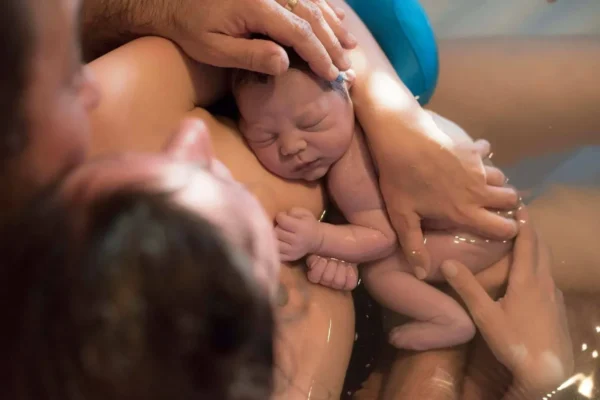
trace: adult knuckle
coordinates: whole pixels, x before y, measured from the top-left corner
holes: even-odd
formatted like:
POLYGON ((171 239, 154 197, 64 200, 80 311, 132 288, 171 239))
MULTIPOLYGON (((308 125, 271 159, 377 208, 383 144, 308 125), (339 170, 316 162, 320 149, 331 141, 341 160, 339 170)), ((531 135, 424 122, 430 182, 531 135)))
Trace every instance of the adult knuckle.
POLYGON ((309 18, 313 21, 318 22, 322 22, 323 20, 323 15, 321 10, 318 6, 313 3, 308 3, 306 4, 309 18))
POLYGON ((294 30, 296 34, 299 38, 303 40, 307 40, 311 38, 313 34, 313 31, 311 26, 309 22, 303 19, 299 19, 294 26, 294 30))

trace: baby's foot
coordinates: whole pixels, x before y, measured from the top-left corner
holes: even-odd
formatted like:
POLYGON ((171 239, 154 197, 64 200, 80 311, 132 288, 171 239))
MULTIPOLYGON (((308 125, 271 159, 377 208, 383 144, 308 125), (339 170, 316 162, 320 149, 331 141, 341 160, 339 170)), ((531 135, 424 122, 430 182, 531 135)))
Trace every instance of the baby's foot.
POLYGON ((307 258, 308 276, 309 282, 320 284, 334 289, 350 291, 354 289, 358 283, 358 272, 357 265, 353 263, 349 263, 338 259, 322 257, 315 255, 311 255, 307 258))

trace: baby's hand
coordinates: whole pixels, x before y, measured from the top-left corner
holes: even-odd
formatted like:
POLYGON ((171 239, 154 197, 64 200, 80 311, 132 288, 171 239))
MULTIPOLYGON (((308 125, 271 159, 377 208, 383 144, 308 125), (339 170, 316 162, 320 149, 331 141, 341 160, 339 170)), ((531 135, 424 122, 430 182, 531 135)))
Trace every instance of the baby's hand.
POLYGON ((277 214, 275 231, 278 239, 280 255, 281 261, 293 261, 301 258, 308 254, 317 252, 322 242, 323 234, 318 221, 310 211, 302 208, 292 208, 291 210, 277 214))
POLYGON ((358 285, 358 271, 356 263, 350 263, 332 258, 321 257, 316 255, 311 255, 307 258, 308 278, 310 282, 318 284, 335 289, 351 291, 358 285))

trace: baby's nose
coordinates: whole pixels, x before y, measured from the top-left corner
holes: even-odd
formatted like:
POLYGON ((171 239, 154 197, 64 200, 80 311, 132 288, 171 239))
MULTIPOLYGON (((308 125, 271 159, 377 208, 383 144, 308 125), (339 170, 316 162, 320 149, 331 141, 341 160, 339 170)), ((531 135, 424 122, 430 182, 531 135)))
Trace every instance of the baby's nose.
POLYGON ((307 145, 306 141, 301 138, 297 137, 289 137, 287 138, 281 138, 280 152, 284 156, 291 156, 296 154, 306 149, 307 145))

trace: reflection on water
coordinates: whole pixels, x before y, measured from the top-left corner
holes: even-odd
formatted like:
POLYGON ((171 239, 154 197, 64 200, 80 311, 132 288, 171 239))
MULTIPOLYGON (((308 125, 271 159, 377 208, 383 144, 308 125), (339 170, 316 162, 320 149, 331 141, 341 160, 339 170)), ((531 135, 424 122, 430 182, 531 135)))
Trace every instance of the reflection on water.
MULTIPOLYGON (((597 238, 597 230, 600 225, 600 181, 595 185, 570 185, 558 179, 534 187, 537 195, 528 206, 533 221, 541 237, 551 248, 553 255, 553 274, 557 285, 564 293, 570 332, 575 359, 575 373, 563 383, 536 400, 573 400, 600 399, 600 311, 600 269, 597 264, 600 256, 597 238)), ((354 398, 368 400, 380 399, 380 388, 386 384, 386 372, 371 374, 370 379, 362 384, 363 389, 354 398)), ((431 379, 426 383, 436 387, 435 392, 440 394, 439 399, 461 399, 452 379, 444 379, 443 375, 438 374, 440 379, 431 379)), ((481 371, 493 380, 500 380, 505 376, 492 364, 481 371)), ((454 238, 459 244, 469 243, 469 238, 460 235, 454 238)), ((600 171, 600 157, 596 157, 597 171, 600 171)), ((586 169, 586 175, 600 176, 586 169)), ((402 400, 413 398, 400 396, 395 398, 402 400)), ((485 400, 503 397, 480 397, 485 400)), ((379 358, 376 363, 383 364, 379 358)))

